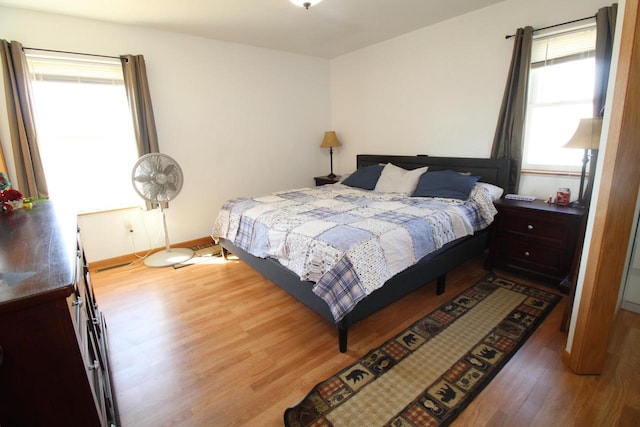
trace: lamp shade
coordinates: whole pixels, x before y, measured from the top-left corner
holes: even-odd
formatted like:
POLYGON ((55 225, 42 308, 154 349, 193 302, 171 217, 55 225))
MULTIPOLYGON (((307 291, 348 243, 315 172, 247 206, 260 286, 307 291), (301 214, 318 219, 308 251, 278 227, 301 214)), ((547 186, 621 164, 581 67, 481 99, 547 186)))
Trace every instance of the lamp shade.
POLYGON ((324 133, 324 137, 320 147, 325 148, 336 147, 341 146, 341 144, 336 135, 335 131, 328 131, 324 133))
POLYGON ((593 118, 585 118, 581 119, 577 128, 572 138, 563 146, 564 148, 581 149, 598 149, 602 125, 602 118, 598 117, 593 118))

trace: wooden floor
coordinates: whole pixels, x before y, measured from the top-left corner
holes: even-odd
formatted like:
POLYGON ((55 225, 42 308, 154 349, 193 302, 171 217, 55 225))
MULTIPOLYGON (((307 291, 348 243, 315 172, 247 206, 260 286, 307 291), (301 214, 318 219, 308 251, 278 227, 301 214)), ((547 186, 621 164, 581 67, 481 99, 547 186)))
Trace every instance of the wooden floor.
MULTIPOLYGON (((485 274, 482 258, 473 260, 449 275, 446 294, 436 297, 433 283, 352 327, 350 332, 348 353, 340 354, 337 349, 337 334, 332 326, 240 261, 235 260, 180 268, 121 267, 95 273, 92 277, 97 299, 108 323, 111 360, 122 425, 126 427, 195 426, 280 426, 284 409, 300 400, 315 384, 364 355, 370 348, 378 345, 469 286, 485 274)), ((559 331, 564 305, 563 301, 496 377, 454 422, 453 426, 637 426, 640 419, 640 315, 622 311, 618 317, 605 372, 600 376, 576 376, 560 362, 567 336, 559 331)))

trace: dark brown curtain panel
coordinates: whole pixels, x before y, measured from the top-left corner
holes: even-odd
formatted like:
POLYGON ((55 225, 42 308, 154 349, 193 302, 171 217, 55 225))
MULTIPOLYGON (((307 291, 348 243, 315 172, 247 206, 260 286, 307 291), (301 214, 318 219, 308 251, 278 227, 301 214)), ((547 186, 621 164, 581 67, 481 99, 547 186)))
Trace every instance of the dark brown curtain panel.
POLYGON ((0 55, 5 88, 8 117, 15 168, 15 187, 23 193, 26 197, 39 198, 48 196, 48 190, 38 146, 38 141, 33 112, 30 79, 27 64, 22 45, 15 41, 0 40, 0 55))
POLYGON ((613 4, 612 6, 600 8, 596 14, 596 49, 595 53, 596 65, 594 101, 594 117, 602 117, 604 112, 604 108, 609 77, 612 54, 618 4, 613 4))
MULTIPOLYGON (((595 62, 595 81, 594 94, 593 117, 603 117, 609 79, 617 12, 617 4, 613 4, 612 6, 599 9, 595 16, 596 18, 596 39, 595 62)), ((597 150, 593 150, 589 166, 589 177, 586 188, 584 192, 584 200, 588 207, 592 195, 595 172, 597 161, 597 150)))
MULTIPOLYGON (((121 59, 124 77, 124 81, 133 123, 139 157, 145 154, 159 152, 159 147, 151 99, 147 77, 145 61, 143 55, 121 55, 121 59)), ((158 207, 157 203, 145 201, 146 209, 149 210, 158 207)), ((163 208, 168 208, 168 202, 163 202, 163 208)))
POLYGON ((491 158, 511 158, 512 164, 509 186, 505 191, 509 193, 517 193, 518 189, 522 161, 523 141, 523 135, 526 109, 528 84, 531 56, 533 28, 529 26, 518 29, 514 37, 514 45, 511 62, 504 94, 496 128, 491 154, 491 158))
POLYGON ((159 152, 159 148, 153 111, 147 77, 145 61, 143 55, 121 55, 121 60, 123 68, 124 82, 131 112, 139 156, 153 152, 159 152))

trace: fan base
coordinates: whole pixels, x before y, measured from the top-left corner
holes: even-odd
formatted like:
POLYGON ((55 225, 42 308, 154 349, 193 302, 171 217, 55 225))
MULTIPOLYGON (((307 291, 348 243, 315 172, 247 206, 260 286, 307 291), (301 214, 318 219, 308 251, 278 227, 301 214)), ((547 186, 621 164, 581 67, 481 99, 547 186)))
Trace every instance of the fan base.
POLYGON ((144 263, 146 266, 153 267, 165 267, 174 265, 188 260, 193 257, 195 253, 192 249, 186 248, 172 248, 169 250, 164 250, 153 254, 144 259, 144 263))

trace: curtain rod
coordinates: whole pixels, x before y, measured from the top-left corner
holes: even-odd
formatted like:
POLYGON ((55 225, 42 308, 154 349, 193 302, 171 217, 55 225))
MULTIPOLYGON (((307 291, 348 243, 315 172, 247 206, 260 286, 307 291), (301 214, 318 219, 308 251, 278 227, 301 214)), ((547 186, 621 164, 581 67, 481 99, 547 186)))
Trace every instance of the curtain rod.
POLYGON ((35 48, 27 47, 23 47, 23 49, 33 50, 46 52, 61 53, 70 54, 81 55, 106 58, 115 59, 121 60, 120 59, 122 58, 118 56, 102 55, 98 54, 93 54, 78 52, 66 51, 49 49, 35 48))
MULTIPOLYGON (((583 21, 591 19, 597 17, 594 15, 574 20, 561 23, 544 27, 536 29, 533 30, 533 32, 539 31, 569 24, 583 21)), ((515 36, 515 34, 511 34, 513 35, 506 35, 505 38, 506 40, 515 36)))

